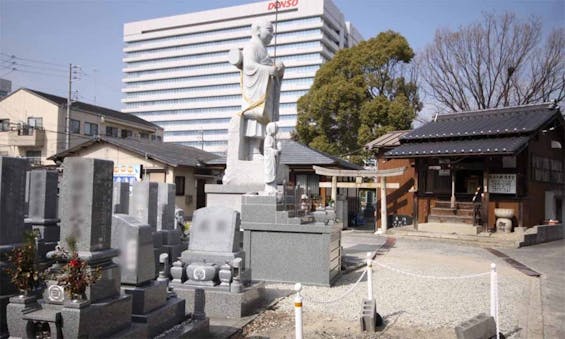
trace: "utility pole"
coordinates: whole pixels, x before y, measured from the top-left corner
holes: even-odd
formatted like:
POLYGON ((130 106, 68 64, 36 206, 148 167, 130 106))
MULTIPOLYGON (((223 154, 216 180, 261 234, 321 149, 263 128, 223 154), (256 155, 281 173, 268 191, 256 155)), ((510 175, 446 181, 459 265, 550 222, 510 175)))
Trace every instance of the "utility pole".
POLYGON ((68 88, 67 104, 66 111, 66 124, 65 132, 66 130, 65 137, 66 137, 65 142, 66 149, 70 148, 71 133, 70 130, 70 121, 72 98, 72 79, 80 79, 72 76, 74 75, 73 71, 81 66, 74 65, 73 66, 71 62, 69 65, 68 88))
POLYGON ((72 64, 69 64, 68 88, 68 92, 66 112, 66 136, 65 149, 69 149, 70 147, 70 110, 71 102, 72 80, 72 64))

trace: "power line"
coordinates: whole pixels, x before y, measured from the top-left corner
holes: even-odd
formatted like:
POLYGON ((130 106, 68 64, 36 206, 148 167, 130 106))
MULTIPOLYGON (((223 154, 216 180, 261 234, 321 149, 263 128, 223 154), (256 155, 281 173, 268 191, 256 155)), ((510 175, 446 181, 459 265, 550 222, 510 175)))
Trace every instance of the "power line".
POLYGON ((64 70, 66 67, 66 65, 57 63, 49 62, 41 60, 28 58, 19 57, 13 54, 9 54, 1 52, 0 51, 0 55, 3 55, 9 57, 13 59, 18 59, 28 61, 30 62, 43 64, 50 65, 63 68, 64 70))
POLYGON ((46 73, 34 71, 24 70, 18 69, 17 67, 13 67, 12 71, 22 72, 25 73, 36 74, 40 75, 56 77, 60 77, 64 78, 66 76, 62 74, 60 74, 46 73))
POLYGON ((27 68, 37 69, 47 71, 58 73, 65 73, 67 72, 56 68, 41 66, 30 64, 23 63, 16 61, 3 60, 2 62, 9 64, 11 66, 19 66, 27 68))

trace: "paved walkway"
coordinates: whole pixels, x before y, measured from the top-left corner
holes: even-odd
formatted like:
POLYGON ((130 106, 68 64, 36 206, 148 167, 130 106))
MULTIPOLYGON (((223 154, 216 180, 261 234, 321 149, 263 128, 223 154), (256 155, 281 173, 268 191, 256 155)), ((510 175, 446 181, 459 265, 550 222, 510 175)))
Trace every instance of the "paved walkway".
MULTIPOLYGON (((565 338, 565 239, 516 249, 501 249, 502 252, 526 265, 542 274, 540 278, 541 286, 541 300, 543 320, 543 333, 538 333, 540 338, 565 338)), ((528 337, 534 338, 535 333, 530 333, 533 335, 528 337)), ((540 291, 534 291, 532 293, 539 293, 540 291)), ((533 332, 530 328, 529 332, 533 332)))

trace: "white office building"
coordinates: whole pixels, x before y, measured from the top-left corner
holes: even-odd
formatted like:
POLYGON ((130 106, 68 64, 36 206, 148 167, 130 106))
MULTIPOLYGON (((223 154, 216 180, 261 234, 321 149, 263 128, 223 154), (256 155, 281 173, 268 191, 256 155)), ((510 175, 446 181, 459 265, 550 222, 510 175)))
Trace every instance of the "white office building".
POLYGON ((280 98, 280 137, 288 137, 296 124, 296 102, 312 85, 316 71, 340 49, 354 45, 360 41, 362 37, 330 0, 280 0, 278 12, 274 1, 269 1, 128 23, 124 25, 123 112, 137 115, 164 128, 164 141, 176 142, 218 153, 225 152, 227 147, 227 131, 230 118, 241 109, 240 82, 239 70, 227 62, 228 50, 242 47, 249 40, 251 24, 259 18, 267 18, 273 22, 279 22, 275 26, 276 36, 270 44, 270 55, 283 62, 286 67, 280 98))

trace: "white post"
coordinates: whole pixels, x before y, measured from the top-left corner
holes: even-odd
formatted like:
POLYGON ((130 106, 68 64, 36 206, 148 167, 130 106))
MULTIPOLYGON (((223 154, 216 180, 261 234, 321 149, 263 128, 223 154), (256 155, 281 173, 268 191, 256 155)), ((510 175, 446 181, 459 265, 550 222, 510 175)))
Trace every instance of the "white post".
POLYGON ((456 207, 455 188, 455 181, 456 177, 455 176, 455 172, 453 168, 451 168, 451 174, 452 180, 451 185, 452 183, 451 191, 450 206, 452 209, 456 207))
POLYGON ((490 314, 494 318, 496 325, 496 338, 499 339, 499 330, 498 307, 498 292, 497 279, 496 264, 491 263, 490 287, 490 314))
POLYGON ((300 283, 296 283, 295 286, 296 295, 294 300, 295 312, 295 335, 296 339, 302 339, 303 337, 303 330, 302 307, 302 299, 303 299, 300 293, 302 287, 300 283))
POLYGON ((367 266, 367 276, 368 296, 368 300, 372 300, 373 299, 372 272, 372 257, 371 252, 367 252, 366 258, 367 266))
POLYGON ((380 189, 381 193, 381 231, 383 234, 387 232, 387 208, 386 187, 386 177, 382 176, 381 177, 380 183, 381 185, 380 189))

